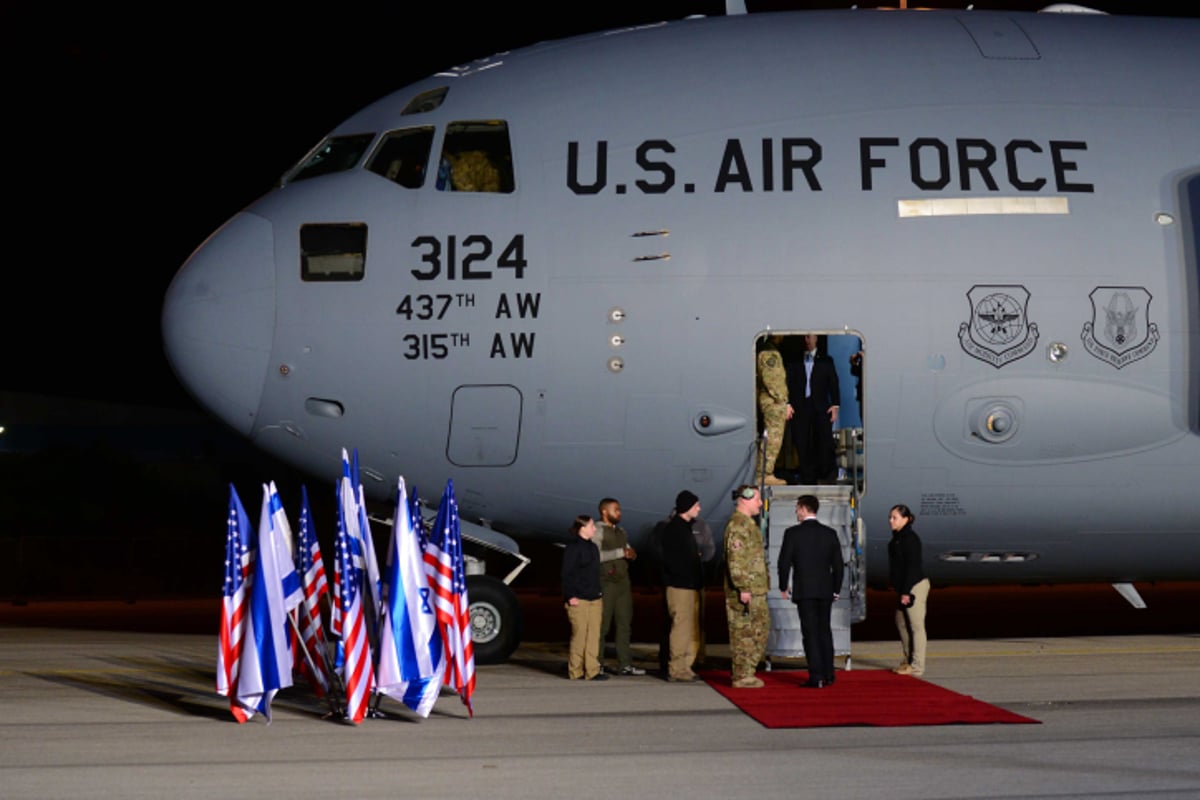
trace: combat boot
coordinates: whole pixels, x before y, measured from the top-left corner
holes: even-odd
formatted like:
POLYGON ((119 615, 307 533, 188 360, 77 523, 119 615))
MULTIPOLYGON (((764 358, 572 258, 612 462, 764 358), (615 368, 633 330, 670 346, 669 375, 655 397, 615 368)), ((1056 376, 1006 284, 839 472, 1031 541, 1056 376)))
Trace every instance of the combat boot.
POLYGON ((742 678, 732 681, 732 687, 741 689, 754 688, 760 688, 764 686, 764 682, 756 677, 750 676, 751 677, 742 678))

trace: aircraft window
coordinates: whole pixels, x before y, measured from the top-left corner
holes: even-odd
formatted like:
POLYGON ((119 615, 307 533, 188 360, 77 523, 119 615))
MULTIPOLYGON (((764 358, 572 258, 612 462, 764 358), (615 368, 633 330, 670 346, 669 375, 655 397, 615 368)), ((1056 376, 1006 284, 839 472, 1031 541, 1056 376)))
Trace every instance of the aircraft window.
POLYGON ((284 184, 350 169, 356 165, 374 138, 374 133, 329 138, 284 180, 284 184))
POLYGON ((384 177, 404 187, 412 189, 420 188, 423 184, 432 144, 434 131, 434 127, 422 127, 391 132, 385 135, 382 142, 367 166, 368 170, 384 177))
POLYGON ((430 112, 438 108, 444 100, 449 87, 440 87, 440 88, 424 92, 419 95, 409 102, 401 112, 401 115, 405 115, 430 112))
POLYGON ((303 281, 361 281, 364 275, 367 226, 361 223, 345 224, 315 224, 303 225, 300 230, 301 276, 303 281))
POLYGON ((501 121, 452 122, 446 129, 436 184, 438 190, 473 192, 510 193, 514 190, 510 141, 506 122, 501 121))

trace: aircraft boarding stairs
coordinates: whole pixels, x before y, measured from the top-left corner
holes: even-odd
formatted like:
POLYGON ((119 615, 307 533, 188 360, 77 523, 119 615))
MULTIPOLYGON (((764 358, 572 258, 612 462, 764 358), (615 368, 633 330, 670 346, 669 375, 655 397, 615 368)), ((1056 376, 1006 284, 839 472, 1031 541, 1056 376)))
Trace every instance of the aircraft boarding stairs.
POLYGON ((845 669, 851 669, 851 625, 866 618, 866 570, 864 550, 864 524, 857 512, 857 499, 852 485, 820 485, 816 486, 767 486, 767 503, 764 508, 767 524, 765 547, 767 553, 770 590, 768 597, 770 628, 766 653, 768 670, 771 657, 804 657, 802 634, 795 604, 779 595, 777 562, 785 530, 797 523, 795 512, 796 499, 803 494, 813 494, 819 501, 818 520, 834 529, 839 536, 846 565, 842 589, 833 607, 831 620, 835 656, 845 656, 845 669))

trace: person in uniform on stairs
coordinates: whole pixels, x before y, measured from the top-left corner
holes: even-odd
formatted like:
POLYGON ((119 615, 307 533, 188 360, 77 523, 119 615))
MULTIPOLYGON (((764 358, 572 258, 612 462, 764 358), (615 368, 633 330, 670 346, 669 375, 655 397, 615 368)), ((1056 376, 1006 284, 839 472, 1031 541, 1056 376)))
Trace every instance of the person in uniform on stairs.
POLYGON ((764 429, 762 467, 758 477, 758 483, 766 485, 786 485, 786 481, 775 476, 776 463, 781 449, 786 425, 793 415, 793 410, 788 401, 788 382, 782 356, 778 348, 783 336, 771 335, 766 340, 757 356, 757 402, 764 429))

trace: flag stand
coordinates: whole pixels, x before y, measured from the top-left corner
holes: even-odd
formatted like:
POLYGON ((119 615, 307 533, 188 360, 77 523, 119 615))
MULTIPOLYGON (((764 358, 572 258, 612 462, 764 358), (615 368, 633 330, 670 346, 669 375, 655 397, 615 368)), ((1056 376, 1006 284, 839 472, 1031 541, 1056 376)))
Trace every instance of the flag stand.
MULTIPOLYGON (((316 674, 317 668, 299 629, 294 611, 287 615, 292 631, 310 669, 316 674)), ((335 713, 338 709, 333 705, 332 686, 325 696, 330 709, 330 713, 335 713)), ((323 661, 327 675, 334 675, 327 653, 323 653, 323 661)))

